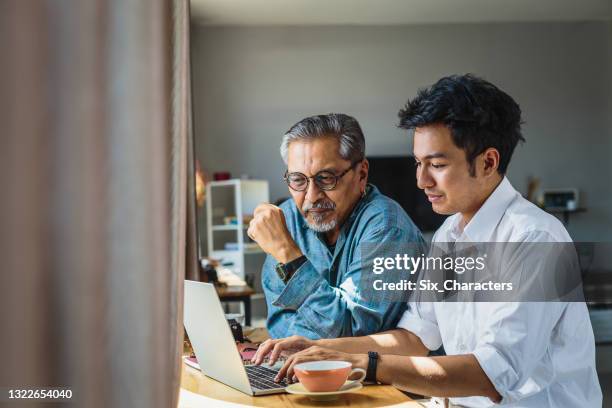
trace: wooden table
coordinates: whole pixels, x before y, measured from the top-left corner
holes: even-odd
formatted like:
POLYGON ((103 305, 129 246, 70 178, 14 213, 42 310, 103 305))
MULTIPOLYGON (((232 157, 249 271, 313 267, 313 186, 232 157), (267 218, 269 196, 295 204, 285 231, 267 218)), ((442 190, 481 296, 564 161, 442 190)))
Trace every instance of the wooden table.
POLYGON ((254 397, 243 393, 203 375, 200 371, 187 366, 183 363, 181 382, 181 387, 189 391, 219 400, 259 407, 314 407, 318 406, 333 407, 386 407, 395 405, 410 408, 422 408, 422 406, 392 386, 382 385, 373 385, 365 386, 357 392, 340 395, 338 400, 322 402, 313 401, 306 397, 287 393, 254 397))
MULTIPOLYGON (((200 371, 192 368, 183 363, 180 387, 194 393, 203 395, 209 398, 224 401, 259 407, 315 407, 319 406, 330 407, 385 407, 392 406, 412 408, 422 408, 422 405, 414 401, 394 387, 386 385, 369 385, 356 392, 340 395, 338 400, 326 402, 313 401, 306 397, 287 393, 254 397, 241 392, 203 375, 200 371)), ((259 329, 254 331, 245 330, 245 334, 253 340, 258 341, 266 337, 265 329, 259 329)))
POLYGON ((255 292, 250 286, 246 285, 247 286, 232 286, 216 287, 217 293, 221 301, 230 302, 241 302, 244 304, 245 316, 245 325, 250 327, 251 323, 251 297, 255 292))

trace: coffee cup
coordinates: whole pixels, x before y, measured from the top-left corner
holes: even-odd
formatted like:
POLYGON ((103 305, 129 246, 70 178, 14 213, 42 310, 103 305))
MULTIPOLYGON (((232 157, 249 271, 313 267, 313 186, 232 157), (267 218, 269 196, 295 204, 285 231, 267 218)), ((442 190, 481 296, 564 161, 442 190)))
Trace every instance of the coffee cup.
POLYGON ((360 382, 366 377, 366 371, 360 368, 352 369, 352 363, 344 361, 313 361, 311 362, 302 363, 294 365, 294 371, 296 376, 302 385, 310 392, 331 392, 339 390, 345 383, 350 375, 357 373, 361 373, 358 379, 350 381, 347 386, 360 382))

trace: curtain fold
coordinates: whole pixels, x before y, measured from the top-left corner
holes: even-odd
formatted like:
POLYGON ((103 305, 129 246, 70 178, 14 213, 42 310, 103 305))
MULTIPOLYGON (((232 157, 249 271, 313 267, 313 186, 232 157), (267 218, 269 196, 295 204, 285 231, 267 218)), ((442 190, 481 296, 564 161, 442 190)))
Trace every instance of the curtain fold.
POLYGON ((173 264, 178 272, 174 274, 170 284, 173 292, 178 294, 173 313, 175 326, 173 330, 176 335, 171 345, 172 355, 180 357, 174 360, 176 375, 173 382, 174 395, 173 406, 177 404, 180 379, 181 359, 183 348, 183 292, 185 279, 198 280, 198 260, 196 217, 194 141, 192 119, 191 90, 190 35, 190 8, 189 0, 174 1, 173 14, 173 65, 172 132, 173 138, 172 173, 174 180, 171 184, 181 188, 171 196, 178 199, 173 201, 173 209, 172 213, 175 217, 172 222, 176 244, 173 248, 173 264))
POLYGON ((180 374, 180 354, 182 350, 182 301, 183 279, 196 273, 194 192, 189 59, 189 0, 31 2, 9 0, 0 3, 0 54, 3 68, 0 74, 0 177, 2 196, 0 203, 0 359, 0 385, 11 387, 59 386, 72 389, 76 406, 98 407, 119 406, 176 407, 180 374))

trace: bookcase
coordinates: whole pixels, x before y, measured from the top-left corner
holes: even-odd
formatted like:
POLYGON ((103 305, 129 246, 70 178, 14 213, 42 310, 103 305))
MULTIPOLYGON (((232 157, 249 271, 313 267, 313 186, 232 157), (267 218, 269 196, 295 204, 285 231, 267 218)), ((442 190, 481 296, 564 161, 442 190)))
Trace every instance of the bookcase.
POLYGON ((252 180, 232 179, 223 181, 214 181, 207 184, 206 204, 207 246, 209 257, 220 259, 223 265, 229 268, 236 274, 247 281, 251 281, 256 292, 261 293, 260 273, 266 255, 257 244, 250 239, 246 233, 254 210, 260 203, 269 202, 269 186, 267 180, 252 180))

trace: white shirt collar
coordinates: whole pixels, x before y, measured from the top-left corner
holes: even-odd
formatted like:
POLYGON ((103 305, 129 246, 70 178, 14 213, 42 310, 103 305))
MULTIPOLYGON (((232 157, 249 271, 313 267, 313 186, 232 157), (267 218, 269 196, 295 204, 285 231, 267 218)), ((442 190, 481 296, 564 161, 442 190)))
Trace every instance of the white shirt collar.
POLYGON ((519 194, 510 183, 508 179, 504 176, 502 180, 465 227, 461 233, 459 230, 459 224, 461 221, 461 214, 457 217, 452 227, 453 232, 459 236, 461 235, 471 242, 489 242, 497 226, 510 204, 519 194))

